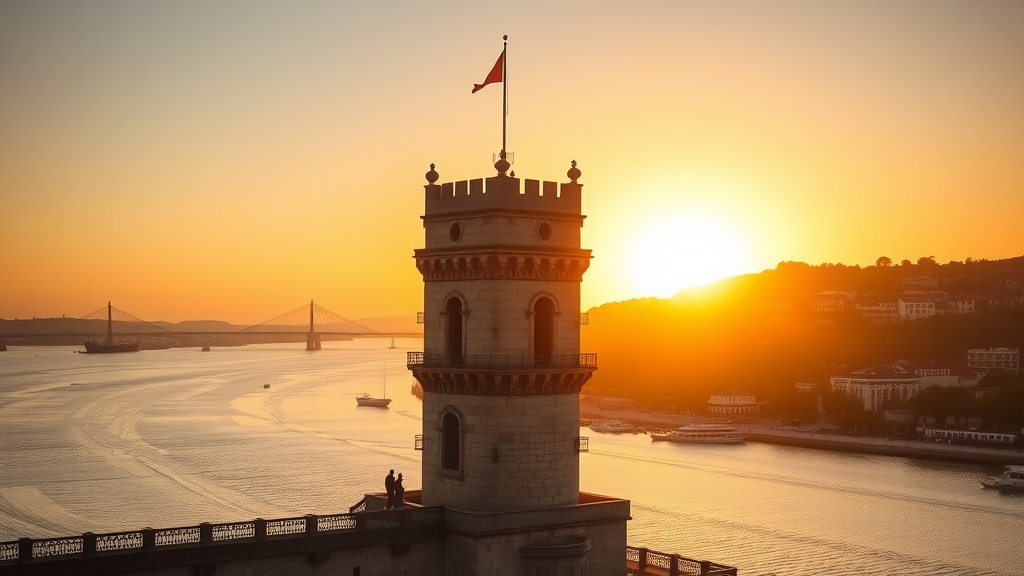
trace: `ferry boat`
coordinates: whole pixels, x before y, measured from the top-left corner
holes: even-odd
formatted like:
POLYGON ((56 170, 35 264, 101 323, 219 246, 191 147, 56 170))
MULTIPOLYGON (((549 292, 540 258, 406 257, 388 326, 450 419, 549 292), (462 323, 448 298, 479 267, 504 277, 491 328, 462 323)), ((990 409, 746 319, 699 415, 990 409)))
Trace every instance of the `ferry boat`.
POLYGON ((989 488, 996 488, 1002 490, 1019 490, 1024 491, 1024 465, 1006 465, 1004 473, 999 476, 986 476, 980 480, 982 485, 989 488))
POLYGON ((744 435, 735 427, 717 424, 689 424, 663 434, 652 434, 652 441, 665 441, 681 443, 704 444, 739 444, 744 442, 744 435))

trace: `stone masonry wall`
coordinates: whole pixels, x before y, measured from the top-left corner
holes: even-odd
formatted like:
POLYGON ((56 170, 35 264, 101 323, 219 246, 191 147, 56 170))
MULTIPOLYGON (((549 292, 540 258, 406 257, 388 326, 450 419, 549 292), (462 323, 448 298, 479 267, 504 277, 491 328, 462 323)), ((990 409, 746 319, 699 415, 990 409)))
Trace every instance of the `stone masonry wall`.
POLYGON ((577 503, 579 486, 579 455, 574 442, 579 433, 578 394, 535 396, 481 396, 428 393, 424 396, 423 504, 427 506, 444 505, 460 509, 477 510, 517 509, 571 505, 577 503), (463 418, 462 475, 440 470, 440 422, 427 420, 431 416, 441 414, 446 407, 455 405, 463 418))
POLYGON ((530 305, 537 296, 547 295, 555 301, 557 312, 555 334, 555 354, 579 354, 579 314, 580 300, 578 283, 550 281, 525 281, 488 280, 425 282, 424 331, 424 353, 444 354, 446 318, 442 313, 447 298, 454 294, 461 296, 469 313, 464 320, 464 355, 531 355, 533 339, 530 305))

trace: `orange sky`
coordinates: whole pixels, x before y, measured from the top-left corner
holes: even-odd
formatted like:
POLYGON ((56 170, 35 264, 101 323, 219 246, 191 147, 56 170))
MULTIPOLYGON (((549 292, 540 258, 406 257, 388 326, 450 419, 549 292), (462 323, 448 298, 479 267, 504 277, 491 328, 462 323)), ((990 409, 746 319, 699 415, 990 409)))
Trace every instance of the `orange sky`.
POLYGON ((1024 255, 1024 1, 716 1, 455 3, 34 1, 0 2, 0 318, 83 316, 107 303, 147 320, 221 319, 242 324, 259 323, 313 300, 344 317, 410 315, 422 309, 422 283, 410 256, 422 244, 423 174, 434 161, 443 181, 489 176, 501 141, 501 85, 470 94, 500 53, 502 33, 510 35, 508 143, 519 177, 563 181, 573 158, 584 174, 584 245, 596 255, 582 285, 584 307, 674 290, 722 276, 763 270, 785 260, 870 265, 883 254, 897 261, 933 255, 939 262, 1024 255))

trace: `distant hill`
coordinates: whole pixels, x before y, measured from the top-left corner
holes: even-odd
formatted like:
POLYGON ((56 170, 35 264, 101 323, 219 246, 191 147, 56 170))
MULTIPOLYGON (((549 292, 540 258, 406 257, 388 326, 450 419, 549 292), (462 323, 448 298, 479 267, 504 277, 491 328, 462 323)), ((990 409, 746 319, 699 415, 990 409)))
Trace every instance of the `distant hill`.
POLYGON ((581 330, 582 352, 597 352, 599 369, 587 387, 590 392, 652 400, 669 396, 681 405, 701 410, 711 391, 734 388, 751 391, 766 399, 777 387, 792 387, 796 381, 823 380, 830 374, 902 359, 913 361, 939 361, 950 366, 966 362, 966 349, 999 346, 1024 347, 1024 258, 939 265, 926 259, 920 264, 863 267, 826 264, 816 266, 786 261, 773 270, 729 278, 702 287, 685 290, 668 299, 647 298, 606 304, 589 310, 589 324, 581 330), (979 301, 978 312, 966 314, 940 314, 919 320, 882 322, 861 315, 855 305, 858 299, 896 302, 910 292, 921 298, 948 299, 969 295, 979 301), (846 303, 842 310, 825 313, 812 310, 811 302, 822 292, 843 293, 832 297, 846 303))

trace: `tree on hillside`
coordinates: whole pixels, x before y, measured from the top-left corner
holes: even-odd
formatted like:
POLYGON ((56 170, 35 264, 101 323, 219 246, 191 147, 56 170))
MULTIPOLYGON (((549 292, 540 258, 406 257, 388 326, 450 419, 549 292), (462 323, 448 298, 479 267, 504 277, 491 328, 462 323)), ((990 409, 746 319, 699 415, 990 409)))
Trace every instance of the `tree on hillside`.
POLYGON ((876 267, 888 267, 892 265, 892 261, 889 257, 885 256, 880 256, 876 261, 876 267))
POLYGON ((843 392, 826 391, 822 396, 823 406, 828 419, 845 430, 856 430, 858 426, 865 418, 865 411, 862 403, 856 396, 843 392))
POLYGON ((917 260, 917 264, 920 266, 932 266, 937 265, 936 261, 934 256, 928 256, 926 257, 922 257, 917 260))
POLYGON ((913 263, 908 259, 903 259, 901 262, 901 266, 906 267, 908 267, 912 265, 913 263))

